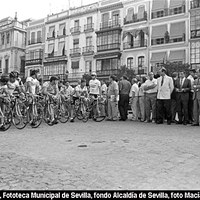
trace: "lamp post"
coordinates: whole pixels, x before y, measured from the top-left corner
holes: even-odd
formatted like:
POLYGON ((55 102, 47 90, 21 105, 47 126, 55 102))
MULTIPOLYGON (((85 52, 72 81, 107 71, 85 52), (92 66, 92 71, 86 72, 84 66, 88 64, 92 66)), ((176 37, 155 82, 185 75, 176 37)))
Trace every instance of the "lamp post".
POLYGON ((67 70, 66 69, 65 76, 66 81, 68 81, 69 71, 67 70))

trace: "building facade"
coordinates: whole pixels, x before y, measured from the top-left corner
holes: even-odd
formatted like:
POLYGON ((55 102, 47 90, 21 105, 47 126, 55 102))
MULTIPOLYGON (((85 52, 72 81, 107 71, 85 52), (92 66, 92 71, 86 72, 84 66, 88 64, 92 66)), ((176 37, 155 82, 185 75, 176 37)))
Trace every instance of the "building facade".
POLYGON ((149 24, 150 34, 150 39, 151 41, 149 49, 149 53, 151 70, 156 71, 161 67, 163 63, 170 62, 175 62, 188 63, 190 62, 189 51, 189 1, 185 0, 152 0, 151 6, 150 8, 151 12, 151 16, 149 24))
POLYGON ((190 61, 192 68, 197 69, 199 69, 200 67, 200 0, 192 0, 190 3, 190 61))
POLYGON ((45 41, 45 19, 38 19, 40 20, 36 20, 29 22, 29 25, 26 30, 27 30, 26 52, 26 62, 25 75, 26 77, 30 75, 31 70, 38 70, 40 74, 43 74, 43 65, 45 41))
POLYGON ((19 22, 15 16, 15 19, 14 19, 10 17, 0 20, 0 74, 4 73, 8 73, 14 70, 15 70, 19 71, 22 76, 24 75, 25 71, 25 48, 26 32, 25 27, 26 29, 26 23, 24 22, 19 22))

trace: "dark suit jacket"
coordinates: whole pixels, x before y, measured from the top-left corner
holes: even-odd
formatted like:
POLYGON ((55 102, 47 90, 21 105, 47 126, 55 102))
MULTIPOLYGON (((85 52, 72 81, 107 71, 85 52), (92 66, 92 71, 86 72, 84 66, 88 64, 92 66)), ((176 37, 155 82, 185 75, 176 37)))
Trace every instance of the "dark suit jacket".
MULTIPOLYGON (((171 99, 176 100, 176 90, 175 87, 171 95, 171 99)), ((177 80, 173 79, 174 87, 175 85, 175 81, 177 80)))
POLYGON ((199 88, 195 89, 194 88, 193 99, 193 100, 196 99, 200 100, 200 87, 199 89, 200 85, 200 78, 196 79, 194 82, 194 86, 197 86, 199 88))
POLYGON ((178 101, 179 99, 188 101, 189 99, 189 93, 191 89, 191 82, 190 80, 185 78, 184 82, 182 86, 182 88, 180 82, 180 78, 178 78, 175 82, 175 88, 177 89, 181 89, 181 87, 184 91, 180 92, 176 92, 176 96, 178 101))

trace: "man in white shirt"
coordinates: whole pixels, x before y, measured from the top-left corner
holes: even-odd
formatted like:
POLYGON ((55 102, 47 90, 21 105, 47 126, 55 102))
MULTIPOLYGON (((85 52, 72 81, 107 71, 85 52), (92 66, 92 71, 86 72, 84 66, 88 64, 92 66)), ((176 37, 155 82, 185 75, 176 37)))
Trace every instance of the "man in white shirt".
POLYGON ((15 90, 16 91, 21 92, 20 86, 18 80, 17 82, 15 73, 11 72, 9 75, 9 80, 7 84, 9 96, 10 94, 12 96, 15 90))
POLYGON ((174 86, 172 78, 166 75, 166 70, 167 69, 163 68, 161 70, 161 78, 160 76, 157 80, 158 91, 157 96, 157 124, 163 124, 164 114, 164 109, 166 110, 167 118, 167 124, 170 125, 171 123, 171 93, 173 92, 174 86))
POLYGON ((145 84, 144 89, 146 96, 146 101, 145 99, 146 106, 145 104, 146 108, 146 122, 151 122, 150 115, 151 117, 151 109, 152 111, 152 122, 155 122, 156 118, 156 107, 157 91, 157 79, 154 78, 154 76, 153 72, 149 72, 148 80, 146 80, 145 84))
POLYGON ((98 95, 101 95, 101 84, 99 80, 95 78, 97 77, 97 76, 95 72, 94 72, 91 74, 92 80, 89 81, 90 95, 93 95, 96 99, 98 95))
MULTIPOLYGON (((189 98, 188 109, 188 113, 189 123, 192 124, 193 120, 194 122, 193 117, 193 96, 194 92, 193 89, 189 92, 189 98)), ((191 69, 190 71, 190 75, 186 78, 190 80, 191 84, 191 88, 193 88, 194 83, 194 78, 196 71, 195 69, 191 69)))
POLYGON ((39 90, 39 80, 38 82, 37 77, 38 71, 36 70, 32 70, 30 74, 30 78, 29 76, 26 80, 27 84, 27 92, 30 94, 35 95, 37 90, 39 90))
POLYGON ((134 121, 138 120, 138 106, 139 106, 138 102, 139 88, 137 82, 138 84, 138 80, 135 78, 132 79, 132 84, 133 84, 131 88, 129 96, 130 96, 131 100, 132 117, 132 121, 134 121))

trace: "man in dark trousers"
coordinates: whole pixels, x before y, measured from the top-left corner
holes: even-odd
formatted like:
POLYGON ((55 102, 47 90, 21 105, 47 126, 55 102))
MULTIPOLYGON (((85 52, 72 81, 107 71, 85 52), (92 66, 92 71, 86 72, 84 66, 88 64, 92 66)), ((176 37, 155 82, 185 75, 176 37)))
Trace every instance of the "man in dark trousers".
MULTIPOLYGON (((177 107, 176 92, 176 91, 175 87, 171 95, 171 107, 172 121, 174 123, 176 122, 175 117, 176 119, 177 107)), ((172 77, 174 85, 175 85, 175 82, 178 78, 178 74, 177 72, 173 72, 172 77)))
POLYGON ((120 121, 126 121, 128 117, 128 113, 129 99, 129 95, 131 87, 131 83, 128 80, 127 76, 124 75, 122 78, 122 79, 119 83, 119 107, 120 117, 120 121))
POLYGON ((175 82, 175 87, 177 95, 177 101, 178 117, 179 119, 178 124, 182 124, 187 125, 188 121, 188 107, 189 97, 189 93, 191 89, 191 81, 185 77, 185 72, 179 72, 179 77, 175 82))

